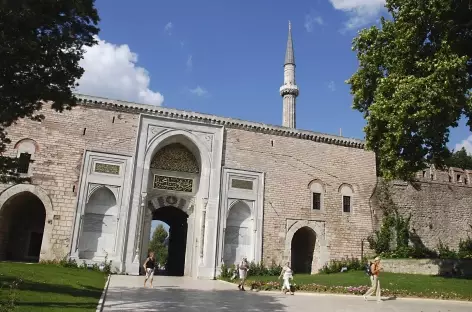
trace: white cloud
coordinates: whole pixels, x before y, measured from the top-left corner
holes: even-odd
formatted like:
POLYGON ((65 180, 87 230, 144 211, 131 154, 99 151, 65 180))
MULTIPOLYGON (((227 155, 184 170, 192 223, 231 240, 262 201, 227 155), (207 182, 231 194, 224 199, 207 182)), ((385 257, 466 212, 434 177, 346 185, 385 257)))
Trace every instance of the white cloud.
POLYGON ((330 0, 331 3, 336 10, 340 10, 345 12, 348 14, 349 18, 345 24, 345 28, 349 30, 352 29, 357 29, 375 21, 379 16, 384 8, 385 0, 330 0))
POLYGON ((468 153, 468 154, 472 154, 472 135, 466 138, 466 139, 461 142, 456 144, 454 150, 454 151, 458 151, 459 150, 463 148, 461 147, 464 147, 468 153))
POLYGON ((304 26, 307 32, 312 32, 315 25, 315 24, 319 25, 323 25, 324 23, 324 22, 321 16, 319 16, 312 12, 312 13, 306 15, 305 17, 305 21, 304 26))
POLYGON ((171 35, 172 34, 172 30, 174 26, 172 22, 169 22, 165 25, 164 30, 168 35, 171 35))
POLYGON ((336 90, 336 86, 334 81, 330 81, 327 86, 329 90, 330 90, 334 92, 336 90))
POLYGON ((149 88, 150 82, 150 76, 146 69, 137 66, 138 55, 130 50, 129 46, 125 44, 119 46, 102 40, 97 37, 98 44, 91 47, 85 47, 85 52, 84 57, 79 64, 85 71, 78 83, 77 91, 81 93, 118 99, 154 105, 162 105, 164 98, 161 93, 153 91, 149 88))
POLYGON ((208 95, 208 91, 205 89, 199 86, 197 86, 197 87, 193 89, 189 89, 189 92, 195 95, 199 96, 199 97, 208 95))
POLYGON ((189 55, 187 59, 186 66, 187 66, 187 70, 191 71, 193 67, 193 56, 191 55, 189 55))

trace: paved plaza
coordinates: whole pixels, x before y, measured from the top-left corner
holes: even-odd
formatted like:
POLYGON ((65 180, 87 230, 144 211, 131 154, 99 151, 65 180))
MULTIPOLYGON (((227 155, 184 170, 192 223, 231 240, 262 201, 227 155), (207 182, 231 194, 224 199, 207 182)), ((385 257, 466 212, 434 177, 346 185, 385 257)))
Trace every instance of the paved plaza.
POLYGON ((142 287, 143 277, 115 275, 111 277, 108 293, 106 298, 104 311, 132 311, 139 312, 146 311, 193 312, 211 312, 220 311, 231 312, 239 311, 256 312, 260 311, 279 312, 291 311, 298 312, 312 311, 333 312, 368 312, 372 311, 399 312, 472 312, 472 303, 468 303, 411 299, 386 300, 381 303, 376 303, 373 297, 370 302, 366 302, 360 297, 352 296, 305 294, 300 293, 293 296, 277 293, 238 291, 235 285, 218 281, 194 280, 189 278, 156 276, 153 289, 142 287))

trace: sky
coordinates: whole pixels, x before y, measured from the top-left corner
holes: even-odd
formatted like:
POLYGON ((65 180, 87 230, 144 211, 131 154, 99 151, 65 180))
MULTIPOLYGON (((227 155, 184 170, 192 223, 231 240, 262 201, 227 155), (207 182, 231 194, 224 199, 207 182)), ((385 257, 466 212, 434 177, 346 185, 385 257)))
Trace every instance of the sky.
MULTIPOLYGON (((283 64, 288 31, 288 20, 292 23, 296 68, 296 80, 300 90, 296 110, 297 128, 364 139, 362 114, 351 108, 352 100, 346 80, 357 70, 356 54, 351 50, 352 40, 360 29, 379 23, 380 16, 386 13, 384 7, 385 0, 302 0, 292 1, 270 0, 241 0, 235 1, 213 0, 175 0, 169 1, 147 0, 97 0, 96 5, 101 18, 98 46, 88 48, 81 63, 85 70, 78 91, 85 94, 181 109, 277 125, 282 123, 282 99, 278 93, 283 81, 283 64)), ((464 146, 472 153, 472 136, 462 120, 459 127, 452 130, 449 147, 456 149, 464 146)))

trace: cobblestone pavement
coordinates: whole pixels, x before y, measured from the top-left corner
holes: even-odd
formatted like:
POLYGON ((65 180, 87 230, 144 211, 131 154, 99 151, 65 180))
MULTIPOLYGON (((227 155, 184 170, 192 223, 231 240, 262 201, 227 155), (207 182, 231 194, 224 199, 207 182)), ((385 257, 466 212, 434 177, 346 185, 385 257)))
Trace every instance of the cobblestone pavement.
POLYGON ((219 281, 197 280, 179 277, 168 277, 156 276, 154 280, 154 288, 142 288, 143 276, 111 276, 108 293, 106 298, 104 311, 132 311, 136 312, 151 311, 182 312, 214 312, 218 311, 233 312, 237 311, 254 312, 262 311, 275 312, 291 311, 296 312, 314 311, 331 312, 369 312, 373 311, 392 312, 468 312, 472 311, 472 303, 413 299, 404 299, 390 300, 386 297, 382 303, 376 303, 374 298, 366 303, 362 297, 354 296, 305 294, 299 293, 293 296, 272 292, 240 292, 234 285, 219 281))

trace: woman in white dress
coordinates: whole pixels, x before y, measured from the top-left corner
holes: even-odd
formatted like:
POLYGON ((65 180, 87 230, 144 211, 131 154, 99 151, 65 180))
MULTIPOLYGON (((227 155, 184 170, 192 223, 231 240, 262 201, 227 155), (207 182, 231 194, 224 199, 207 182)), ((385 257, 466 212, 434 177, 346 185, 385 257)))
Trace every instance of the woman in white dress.
POLYGON ((293 278, 293 271, 290 266, 290 263, 288 262, 287 261, 286 266, 284 266, 279 277, 279 278, 283 278, 283 282, 282 291, 285 295, 286 294, 288 290, 292 296, 294 293, 291 291, 290 282, 293 278))

